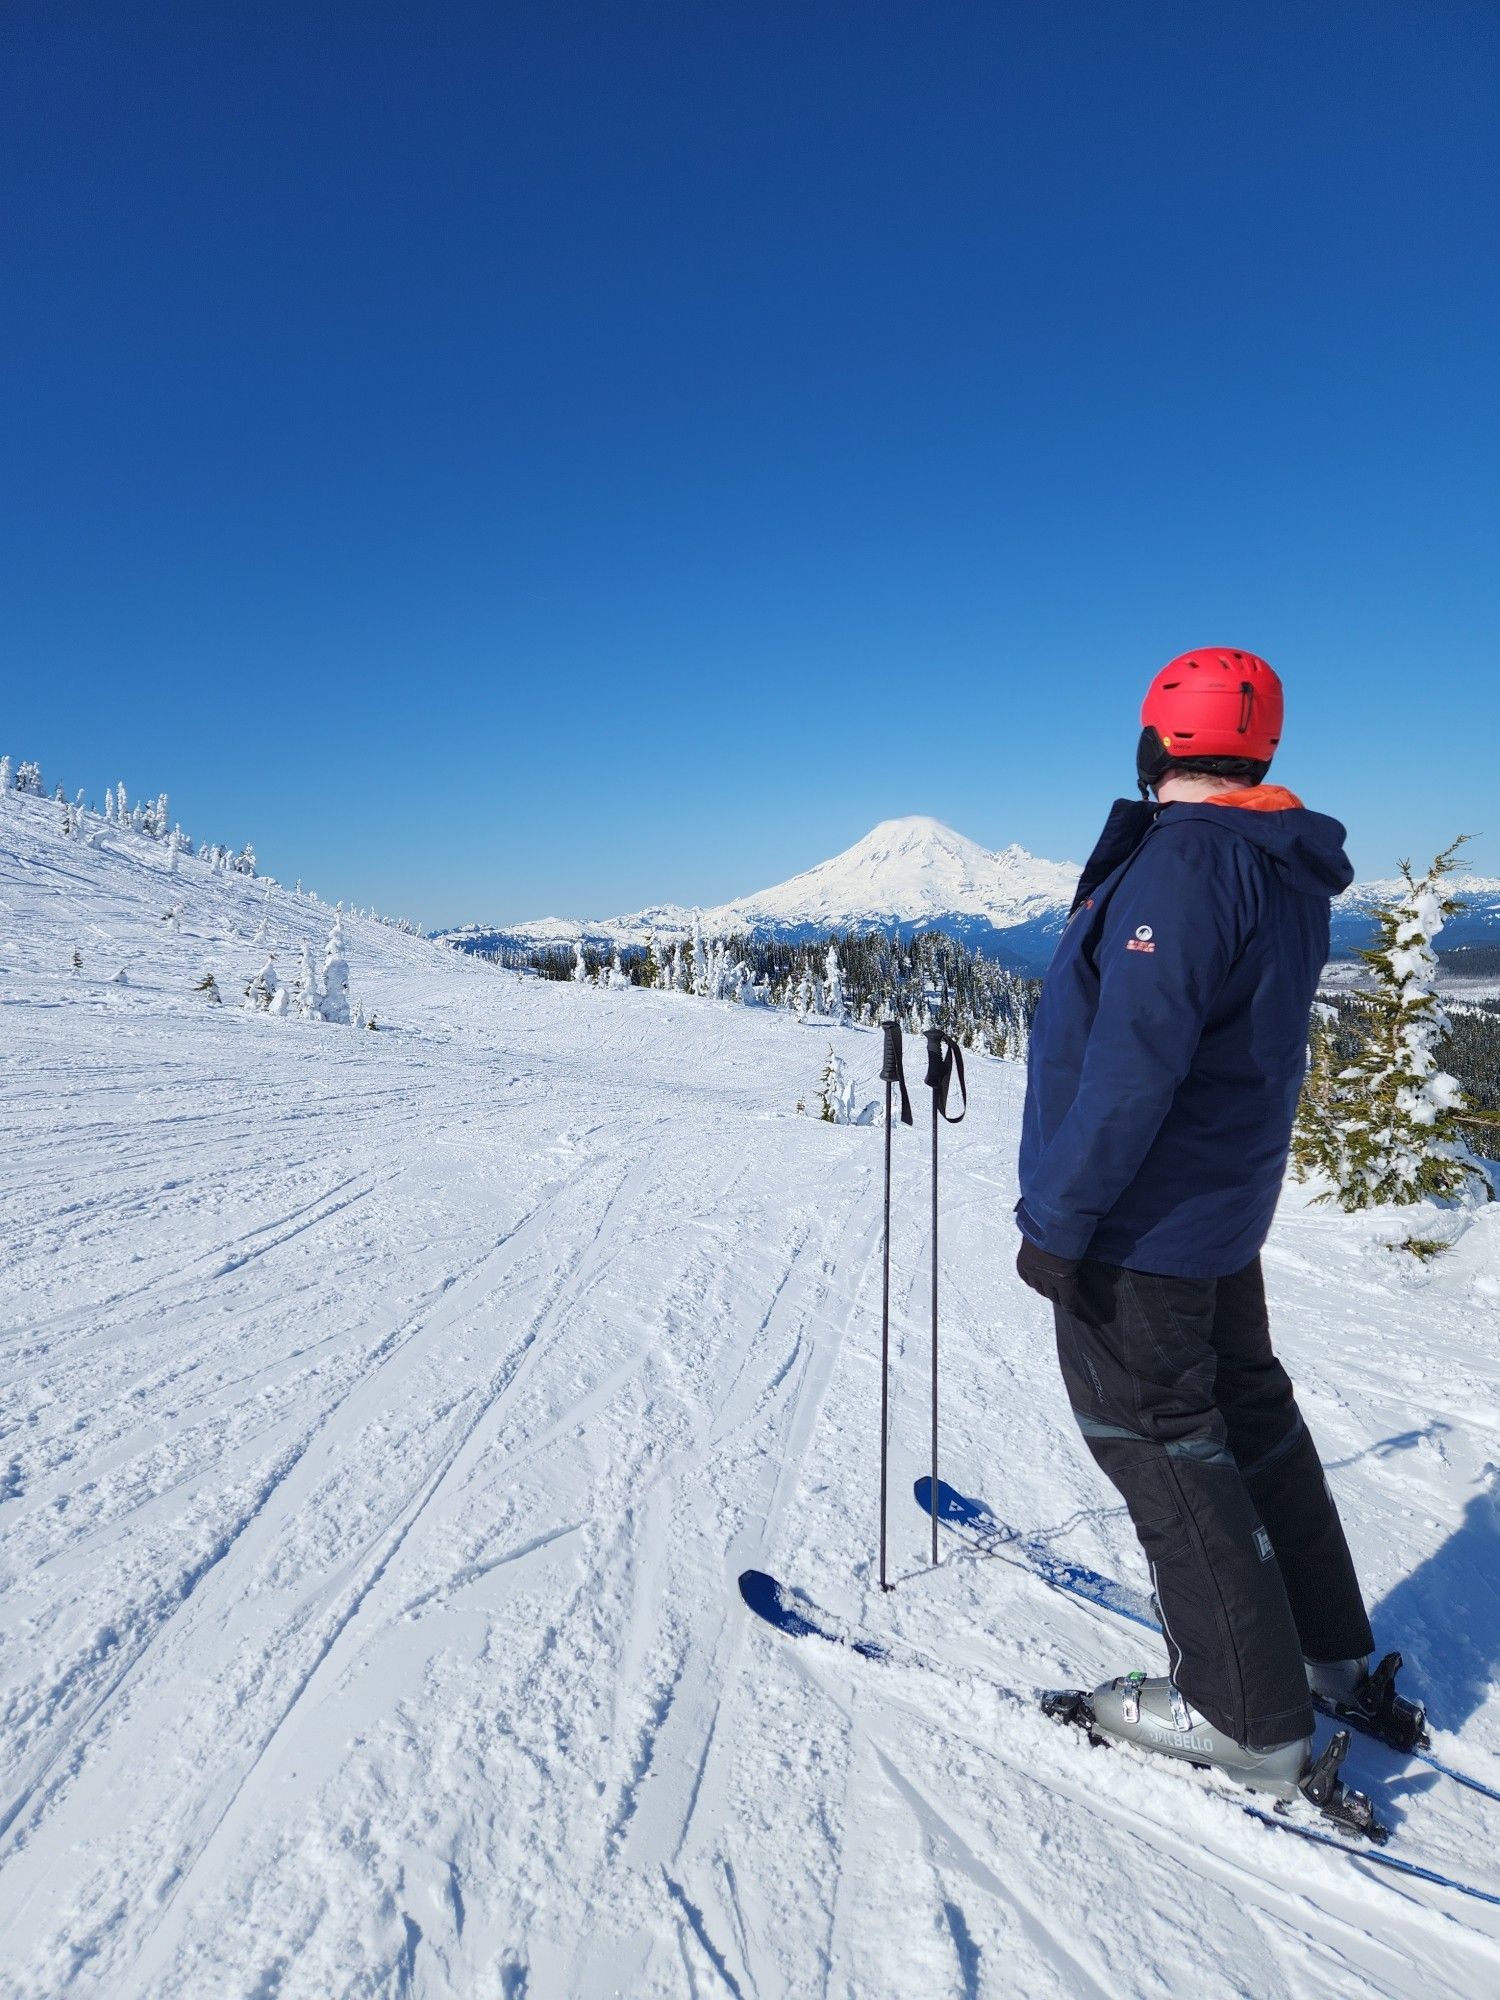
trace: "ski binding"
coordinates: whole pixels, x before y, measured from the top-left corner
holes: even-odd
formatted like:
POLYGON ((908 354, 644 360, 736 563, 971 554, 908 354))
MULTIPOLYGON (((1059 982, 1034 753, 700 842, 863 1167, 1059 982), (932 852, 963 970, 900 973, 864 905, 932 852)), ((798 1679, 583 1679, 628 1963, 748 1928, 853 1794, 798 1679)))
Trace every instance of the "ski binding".
POLYGON ((1338 1721, 1344 1721, 1406 1755, 1431 1747, 1424 1705, 1397 1694, 1394 1683, 1403 1661, 1399 1651, 1386 1654, 1353 1695, 1341 1701, 1326 1696, 1314 1696, 1315 1706, 1338 1721))
MULTIPOLYGON (((1384 1845, 1390 1830, 1377 1820, 1369 1796, 1342 1782, 1337 1773, 1349 1749, 1349 1732, 1339 1728, 1312 1764, 1299 1785, 1303 1796, 1323 1819, 1339 1830, 1384 1845)), ((1039 1706, 1049 1718, 1082 1730, 1093 1744, 1113 1747, 1113 1739, 1096 1728, 1092 1697, 1087 1691, 1075 1689, 1043 1692, 1039 1706)), ((1296 1823, 1286 1819, 1287 1802, 1277 1802, 1272 1811, 1293 1828, 1296 1823)), ((1256 1807, 1246 1807, 1260 1817, 1271 1817, 1256 1807)))

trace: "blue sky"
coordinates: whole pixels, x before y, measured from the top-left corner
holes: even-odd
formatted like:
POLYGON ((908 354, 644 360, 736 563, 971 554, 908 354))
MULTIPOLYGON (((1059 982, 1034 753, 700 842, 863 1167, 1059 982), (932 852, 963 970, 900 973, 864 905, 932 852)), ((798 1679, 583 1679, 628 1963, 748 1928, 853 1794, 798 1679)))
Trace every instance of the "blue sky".
POLYGON ((433 924, 722 899, 808 866, 895 812, 932 812, 982 841, 1077 857, 1130 773, 1141 689, 1168 655, 1202 642, 1261 650, 1290 685, 1282 778, 1346 821, 1362 875, 1475 831, 1474 863, 1500 873, 1496 513, 1500 9, 1490 0, 1191 0, 888 4, 883 0, 653 0, 648 4, 132 0, 130 8, 15 0, 0 13, 7 342, 0 746, 74 785, 167 789, 190 831, 256 845, 266 869, 433 924))

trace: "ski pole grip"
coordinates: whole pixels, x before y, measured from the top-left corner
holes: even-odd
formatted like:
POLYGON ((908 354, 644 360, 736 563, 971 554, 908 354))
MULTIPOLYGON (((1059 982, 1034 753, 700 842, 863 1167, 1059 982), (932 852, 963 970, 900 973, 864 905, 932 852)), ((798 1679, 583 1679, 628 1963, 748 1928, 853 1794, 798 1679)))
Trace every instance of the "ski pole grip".
POLYGON ((894 1020, 883 1022, 883 1056, 879 1079, 883 1082, 904 1081, 900 1024, 894 1020))
POLYGON ((945 1060, 944 1045, 946 1039, 942 1031, 936 1028, 924 1030, 927 1047, 927 1069, 923 1085, 936 1091, 941 1089, 946 1096, 945 1060))

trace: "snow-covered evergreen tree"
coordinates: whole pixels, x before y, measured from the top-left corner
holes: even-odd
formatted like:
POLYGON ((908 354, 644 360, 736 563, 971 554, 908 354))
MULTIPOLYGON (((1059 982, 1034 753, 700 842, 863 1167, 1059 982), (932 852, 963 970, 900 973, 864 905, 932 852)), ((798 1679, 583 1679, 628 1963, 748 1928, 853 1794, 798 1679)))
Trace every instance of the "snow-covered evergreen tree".
POLYGON ((1382 1204, 1407 1205, 1429 1197, 1454 1197, 1483 1176, 1466 1147, 1458 1117, 1465 1104, 1457 1080, 1440 1066, 1439 1056, 1450 1026, 1434 990, 1438 962, 1431 942, 1462 905, 1443 885, 1461 841, 1453 843, 1419 880, 1403 860, 1401 892, 1374 909, 1379 941, 1358 953, 1375 978, 1375 993, 1359 1007, 1365 1026, 1353 1062, 1342 1061, 1331 1022, 1315 1020, 1311 1032, 1311 1059, 1293 1139, 1293 1163, 1302 1177, 1321 1176, 1330 1184, 1318 1198, 1335 1200, 1348 1212, 1382 1204))
POLYGON ((632 984, 622 965, 620 951, 617 946, 608 975, 608 986, 614 990, 627 990, 632 984))
POLYGON ((824 1011, 831 1020, 838 1024, 846 1023, 848 1012, 842 972, 836 945, 830 941, 825 958, 824 991, 824 1011))
POLYGON ((256 857, 253 847, 247 841, 237 855, 233 856, 229 864, 232 872, 251 877, 256 876, 256 857))
POLYGON ((269 958, 258 973, 250 980, 245 989, 246 1004, 256 1011, 271 1013, 273 1001, 281 990, 281 985, 276 973, 273 959, 269 958))
POLYGON ((177 874, 181 843, 179 830, 174 827, 168 838, 167 851, 167 869, 170 874, 177 874))
POLYGON ((813 1009, 814 1001, 813 983, 809 972, 804 968, 793 987, 792 1008, 800 1020, 806 1020, 813 1009))
POLYGON ((291 998, 291 1010, 301 1019, 321 1019, 320 1005, 321 997, 310 944, 304 940, 301 949, 299 968, 294 981, 291 998))
POLYGON ((194 991, 200 994, 209 1002, 216 1005, 222 1005, 222 997, 214 973, 210 970, 204 974, 202 979, 195 984, 194 991))
POLYGON ((122 781, 117 784, 115 794, 115 816, 116 824, 122 828, 128 824, 129 820, 128 799, 125 786, 122 781))
POLYGON ((691 941, 691 993, 700 998, 709 997, 708 966, 700 914, 695 908, 693 915, 691 941))
POLYGON ((27 761, 20 764, 16 772, 15 787, 17 793, 40 796, 43 790, 42 776, 39 764, 33 761, 27 761))
POLYGON ((654 933, 650 933, 647 938, 645 951, 641 966, 641 985, 647 989, 653 989, 659 985, 661 980, 661 966, 657 953, 654 933))
POLYGON ((326 945, 323 972, 323 992, 320 1004, 321 1015, 324 1020, 337 1025, 350 1025, 349 975, 342 929, 342 910, 336 913, 326 945))
POLYGON ((14 773, 11 757, 7 754, 0 757, 0 797, 8 794, 14 789, 14 773))
POLYGON ((830 1044, 820 1081, 818 1093, 819 1115, 824 1121, 839 1124, 851 1124, 855 1122, 854 1087, 841 1058, 830 1044))
POLYGON ((589 983, 589 973, 582 938, 575 940, 574 953, 574 963, 571 976, 573 982, 579 984, 589 983))

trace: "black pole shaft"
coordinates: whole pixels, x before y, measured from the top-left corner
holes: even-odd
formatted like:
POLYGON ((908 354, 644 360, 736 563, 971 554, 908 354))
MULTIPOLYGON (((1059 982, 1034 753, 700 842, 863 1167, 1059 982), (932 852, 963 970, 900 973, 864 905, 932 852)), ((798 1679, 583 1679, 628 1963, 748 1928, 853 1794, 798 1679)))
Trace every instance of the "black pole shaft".
POLYGON ((931 1480, 930 1484, 932 1561, 935 1568, 939 1562, 938 1519, 938 1437, 939 1415, 938 1366, 938 1166, 939 1120, 938 1093, 935 1089, 932 1098, 931 1161, 932 1246, 931 1251, 931 1480))
POLYGON ((879 1579, 882 1592, 890 1589, 887 1576, 888 1454, 889 1429, 890 1264, 892 1152, 892 1079, 886 1078, 885 1088, 884 1177, 880 1432, 880 1464, 879 1579))

